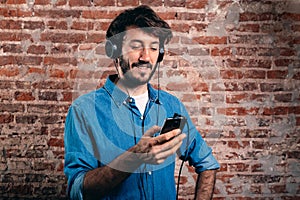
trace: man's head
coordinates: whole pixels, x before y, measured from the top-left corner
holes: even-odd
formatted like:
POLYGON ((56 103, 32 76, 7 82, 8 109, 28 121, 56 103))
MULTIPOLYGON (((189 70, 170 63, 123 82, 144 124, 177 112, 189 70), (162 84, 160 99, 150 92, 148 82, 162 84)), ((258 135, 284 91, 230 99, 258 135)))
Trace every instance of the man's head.
POLYGON ((169 25, 156 14, 152 9, 147 6, 140 6, 133 9, 126 10, 116 17, 110 25, 107 31, 106 36, 107 40, 106 45, 106 54, 113 59, 116 59, 120 64, 123 75, 127 74, 131 81, 137 78, 146 83, 151 77, 155 69, 153 66, 155 66, 157 62, 161 62, 164 54, 164 44, 169 42, 172 37, 172 33, 169 25))

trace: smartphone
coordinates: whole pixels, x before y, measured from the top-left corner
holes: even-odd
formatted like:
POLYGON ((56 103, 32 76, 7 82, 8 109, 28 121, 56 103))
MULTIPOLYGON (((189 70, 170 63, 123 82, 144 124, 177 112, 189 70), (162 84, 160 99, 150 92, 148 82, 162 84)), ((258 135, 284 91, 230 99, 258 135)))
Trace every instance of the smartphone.
POLYGON ((186 119, 185 117, 179 116, 181 117, 171 118, 166 118, 163 125, 161 130, 160 133, 161 134, 163 134, 172 130, 177 129, 181 129, 181 130, 183 129, 185 125, 187 120, 186 119))

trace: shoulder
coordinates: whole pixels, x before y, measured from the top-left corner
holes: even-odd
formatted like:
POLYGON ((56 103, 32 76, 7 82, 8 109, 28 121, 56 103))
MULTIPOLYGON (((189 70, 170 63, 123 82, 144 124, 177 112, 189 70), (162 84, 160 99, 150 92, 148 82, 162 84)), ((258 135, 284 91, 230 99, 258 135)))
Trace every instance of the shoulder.
POLYGON ((92 91, 89 92, 85 94, 81 95, 76 99, 72 102, 71 106, 74 107, 86 107, 90 105, 94 105, 97 100, 99 99, 99 95, 103 94, 103 88, 99 88, 99 89, 92 91))

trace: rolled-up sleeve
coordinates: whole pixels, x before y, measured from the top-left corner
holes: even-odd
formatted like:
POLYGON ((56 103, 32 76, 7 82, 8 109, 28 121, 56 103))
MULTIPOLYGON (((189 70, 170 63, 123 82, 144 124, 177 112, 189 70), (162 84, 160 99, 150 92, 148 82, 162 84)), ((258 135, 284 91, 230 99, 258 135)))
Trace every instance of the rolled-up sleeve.
POLYGON ((208 146, 192 122, 191 118, 190 118, 186 109, 182 103, 181 105, 181 109, 183 116, 186 116, 187 120, 187 125, 183 131, 187 134, 187 142, 183 144, 184 149, 185 149, 183 154, 179 157, 184 160, 188 160, 190 165, 194 166, 196 173, 200 173, 206 170, 218 169, 220 166, 218 162, 215 158, 212 152, 212 148, 208 146))
POLYGON ((65 154, 64 173, 66 174, 68 181, 68 195, 70 199, 79 200, 83 199, 82 191, 83 189, 83 182, 85 174, 89 171, 98 167, 98 162, 96 158, 90 153, 82 140, 82 136, 79 136, 79 134, 84 135, 86 131, 83 119, 83 113, 77 107, 71 106, 68 113, 65 124, 64 145, 65 143, 65 154))

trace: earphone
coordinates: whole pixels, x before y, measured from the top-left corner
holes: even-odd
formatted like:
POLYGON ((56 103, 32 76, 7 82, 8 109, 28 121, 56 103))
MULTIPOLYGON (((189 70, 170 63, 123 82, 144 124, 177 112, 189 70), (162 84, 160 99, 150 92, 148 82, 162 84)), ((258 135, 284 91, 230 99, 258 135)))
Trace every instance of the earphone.
MULTIPOLYGON (((121 45, 120 45, 112 40, 108 39, 105 44, 105 50, 106 54, 109 58, 116 59, 120 56, 121 56, 121 45)), ((162 43, 163 42, 160 42, 159 49, 159 53, 157 61, 159 63, 163 60, 164 54, 165 53, 164 46, 162 43)))

